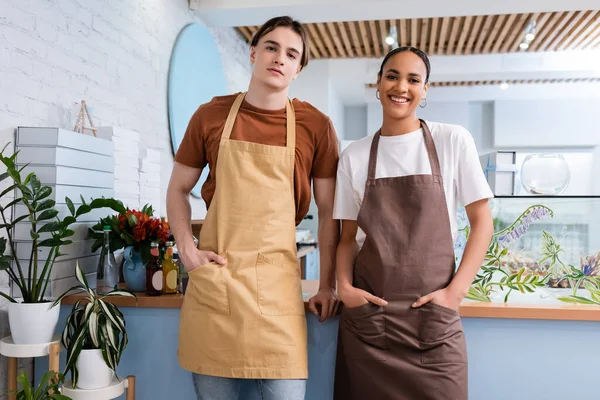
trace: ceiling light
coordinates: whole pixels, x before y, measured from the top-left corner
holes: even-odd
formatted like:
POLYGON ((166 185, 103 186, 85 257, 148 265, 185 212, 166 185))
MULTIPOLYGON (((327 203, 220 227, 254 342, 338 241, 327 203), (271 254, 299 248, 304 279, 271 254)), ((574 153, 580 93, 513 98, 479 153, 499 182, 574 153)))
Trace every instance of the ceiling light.
POLYGON ((395 25, 391 25, 389 35, 385 38, 385 42, 390 46, 397 47, 397 29, 395 25))
POLYGON ((504 82, 502 82, 500 86, 500 87, 502 90, 506 90, 508 87, 508 83, 504 82))
POLYGON ((520 43, 519 47, 524 50, 528 49, 529 48, 529 44, 525 42, 521 42, 523 43, 520 43))
POLYGON ((533 33, 528 33, 525 35, 525 39, 530 42, 535 38, 535 34, 533 33))

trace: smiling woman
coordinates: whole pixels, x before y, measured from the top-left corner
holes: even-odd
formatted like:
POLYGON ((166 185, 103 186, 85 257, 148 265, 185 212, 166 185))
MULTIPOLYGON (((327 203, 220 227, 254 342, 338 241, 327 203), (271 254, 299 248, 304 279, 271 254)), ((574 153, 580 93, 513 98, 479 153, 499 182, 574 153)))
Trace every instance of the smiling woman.
MULTIPOLYGON (((227 92, 226 82, 220 55, 217 49, 216 44, 210 32, 203 26, 199 24, 189 24, 182 29, 173 48, 169 70, 168 85, 168 110, 169 124, 173 154, 176 153, 183 138, 189 121, 199 105, 209 102, 213 97, 227 92)), ((202 175, 191 194, 200 198, 200 189, 208 176, 209 168, 205 168, 202 175)))

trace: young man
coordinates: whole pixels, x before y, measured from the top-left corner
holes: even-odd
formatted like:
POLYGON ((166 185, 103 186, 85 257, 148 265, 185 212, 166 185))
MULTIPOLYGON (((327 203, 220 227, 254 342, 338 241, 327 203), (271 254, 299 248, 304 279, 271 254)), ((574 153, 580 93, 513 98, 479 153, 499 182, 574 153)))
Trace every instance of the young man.
POLYGON ((338 149, 336 135, 330 119, 308 103, 288 99, 289 84, 308 62, 308 45, 305 31, 299 23, 288 17, 279 17, 270 20, 261 27, 252 40, 250 55, 253 71, 247 93, 218 97, 200 107, 193 116, 177 153, 167 195, 167 211, 182 261, 189 273, 190 278, 181 312, 178 355, 181 366, 193 373, 198 399, 236 399, 241 395, 242 379, 253 379, 264 399, 304 400, 307 365, 306 319, 301 291, 295 240, 295 227, 307 213, 311 197, 311 178, 318 211, 321 260, 320 292, 310 301, 310 309, 323 320, 335 313, 338 303, 335 294, 335 253, 339 232, 338 222, 332 219, 338 149), (207 163, 211 170, 201 192, 208 208, 198 247, 194 246, 190 223, 189 194, 207 163))

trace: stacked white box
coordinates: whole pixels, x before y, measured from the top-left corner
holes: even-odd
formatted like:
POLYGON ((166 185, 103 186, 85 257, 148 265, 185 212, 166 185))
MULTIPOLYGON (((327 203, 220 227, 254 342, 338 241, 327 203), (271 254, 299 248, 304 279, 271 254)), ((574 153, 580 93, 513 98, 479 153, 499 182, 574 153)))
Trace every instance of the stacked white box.
POLYGON ((114 180, 115 197, 123 202, 126 207, 134 209, 139 208, 140 186, 139 160, 140 154, 140 134, 134 131, 129 130, 117 127, 98 127, 98 136, 113 141, 114 145, 114 180))
POLYGON ((160 172, 160 165, 161 159, 159 150, 150 148, 145 148, 144 154, 140 160, 140 180, 139 184, 140 192, 140 205, 151 204, 156 211, 160 211, 161 207, 160 172))
MULTIPOLYGON (((114 159, 114 145, 112 141, 90 135, 52 127, 18 127, 16 136, 17 166, 29 165, 22 171, 23 176, 34 171, 43 185, 52 187, 52 193, 48 198, 55 200, 60 219, 70 214, 64 197, 69 197, 76 208, 80 206, 82 196, 88 203, 92 198, 105 197, 114 197, 115 166, 114 159)), ((88 277, 93 279, 98 256, 91 251, 92 241, 88 239, 88 228, 97 223, 98 219, 112 213, 110 209, 95 210, 80 218, 70 228, 76 233, 70 238, 74 242, 61 248, 62 256, 57 258, 49 281, 47 296, 58 296, 73 283, 76 262, 79 261, 88 277)), ((25 220, 16 225, 13 230, 16 254, 25 274, 31 257, 32 241, 30 234, 31 225, 25 220)), ((49 247, 38 248, 38 274, 40 274, 49 252, 49 247)), ((26 208, 21 204, 13 206, 13 218, 27 213, 26 208)), ((47 233, 42 233, 40 240, 51 236, 47 233)))

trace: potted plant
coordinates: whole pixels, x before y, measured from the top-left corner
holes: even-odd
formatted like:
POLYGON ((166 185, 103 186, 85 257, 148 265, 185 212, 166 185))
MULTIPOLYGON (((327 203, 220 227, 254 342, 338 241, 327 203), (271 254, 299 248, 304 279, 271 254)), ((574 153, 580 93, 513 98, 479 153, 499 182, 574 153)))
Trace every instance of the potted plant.
POLYGON ((58 304, 63 296, 75 291, 85 293, 85 298, 75 303, 66 321, 66 325, 62 334, 61 342, 67 350, 65 373, 70 372, 73 386, 82 389, 96 389, 108 386, 115 375, 122 353, 128 342, 125 320, 123 315, 115 305, 105 300, 110 297, 121 296, 136 298, 135 294, 127 290, 117 289, 99 297, 89 286, 84 274, 77 263, 76 270, 76 278, 80 284, 70 289, 62 296, 56 300, 55 304, 58 304))
POLYGON ((18 344, 50 343, 54 334, 59 315, 59 307, 53 307, 53 303, 46 299, 46 293, 51 274, 56 258, 62 255, 60 248, 73 242, 68 238, 74 235, 74 231, 70 229, 71 224, 75 223, 78 217, 94 209, 108 207, 119 212, 124 209, 122 203, 114 199, 95 199, 88 204, 81 198, 82 204, 76 209, 70 198, 64 198, 71 214, 61 219, 55 207, 55 201, 51 199, 52 189, 42 184, 34 173, 22 176, 25 166, 17 167, 15 163, 17 152, 8 157, 3 154, 6 147, 0 153, 0 161, 6 168, 6 172, 0 175, 0 182, 12 179, 13 183, 0 193, 0 201, 12 192, 16 198, 6 203, 0 202, 0 228, 6 229, 7 238, 0 238, 0 269, 7 272, 14 289, 18 289, 22 301, 18 302, 11 295, 0 291, 0 295, 10 302, 8 307, 9 321, 13 341, 18 344), (23 261, 17 257, 13 229, 21 221, 29 221, 32 244, 27 266, 22 265, 23 261), (11 213, 11 207, 18 204, 24 205, 28 211, 24 214, 18 216, 11 213), (43 247, 50 248, 45 259, 41 259, 40 252, 43 247), (5 254, 8 247, 13 255, 5 254), (44 262, 42 267, 38 262, 44 262))
POLYGON ((35 388, 32 386, 27 374, 22 370, 16 380, 21 384, 22 389, 17 392, 8 394, 15 395, 17 400, 70 400, 72 399, 59 393, 59 384, 64 382, 64 376, 53 371, 49 371, 43 376, 41 380, 35 388))
POLYGON ((171 235, 169 224, 153 216, 153 209, 151 205, 145 205, 141 211, 130 209, 101 219, 98 224, 90 228, 90 237, 95 238, 92 248, 92 252, 98 249, 103 245, 103 235, 102 230, 104 226, 110 226, 111 230, 110 249, 114 251, 120 249, 125 249, 124 254, 123 275, 128 288, 137 292, 145 291, 146 283, 146 275, 145 266, 150 260, 150 246, 153 241, 159 241, 162 247, 171 235))

